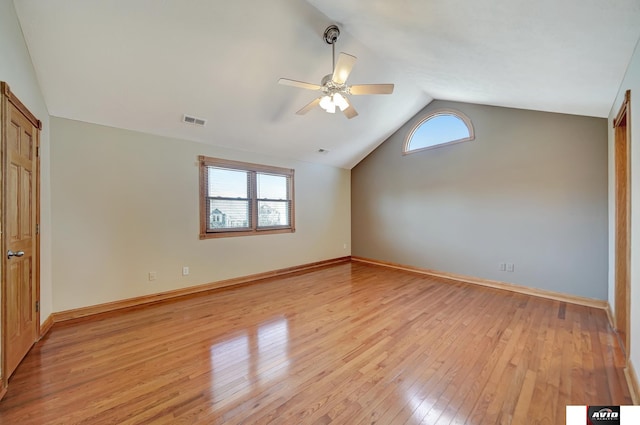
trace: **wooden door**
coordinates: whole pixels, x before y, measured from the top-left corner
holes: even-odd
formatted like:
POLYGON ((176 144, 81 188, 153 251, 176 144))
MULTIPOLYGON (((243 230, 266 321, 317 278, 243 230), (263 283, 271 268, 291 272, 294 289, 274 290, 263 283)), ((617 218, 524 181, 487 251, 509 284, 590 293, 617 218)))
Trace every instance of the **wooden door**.
POLYGON ((617 116, 613 123, 615 135, 615 256, 615 326, 625 350, 627 358, 629 353, 630 293, 630 219, 630 135, 629 116, 630 90, 625 93, 625 99, 617 116))
POLYGON ((2 240, 3 254, 3 305, 4 313, 3 328, 4 342, 3 346, 4 360, 3 376, 6 382, 36 340, 39 332, 38 295, 38 246, 37 242, 38 190, 38 157, 39 129, 33 121, 33 116, 25 114, 26 108, 9 93, 3 100, 4 123, 2 143, 3 161, 3 189, 2 193, 3 225, 2 240))

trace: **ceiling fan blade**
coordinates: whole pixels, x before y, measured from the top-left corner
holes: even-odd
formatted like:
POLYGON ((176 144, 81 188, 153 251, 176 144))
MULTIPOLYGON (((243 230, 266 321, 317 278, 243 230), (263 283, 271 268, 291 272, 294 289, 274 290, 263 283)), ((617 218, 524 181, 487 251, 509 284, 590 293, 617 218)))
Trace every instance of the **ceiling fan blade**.
POLYGON ((350 94, 355 95, 362 95, 385 94, 392 94, 394 89, 394 84, 364 84, 362 85, 355 85, 351 86, 349 90, 350 94))
POLYGON ((297 115, 303 115, 310 111, 312 109, 319 105, 320 101, 321 98, 317 98, 296 112, 297 115))
POLYGON ((282 78, 278 79, 278 84, 296 87, 311 90, 320 90, 321 86, 319 85, 293 80, 282 78))
POLYGON ((349 105, 343 112, 345 116, 349 119, 351 119, 358 115, 358 113, 350 102, 345 98, 349 104, 349 105))
POLYGON ((357 59, 356 57, 345 53, 341 52, 338 57, 337 61, 332 78, 332 81, 337 84, 344 84, 348 77, 357 59))

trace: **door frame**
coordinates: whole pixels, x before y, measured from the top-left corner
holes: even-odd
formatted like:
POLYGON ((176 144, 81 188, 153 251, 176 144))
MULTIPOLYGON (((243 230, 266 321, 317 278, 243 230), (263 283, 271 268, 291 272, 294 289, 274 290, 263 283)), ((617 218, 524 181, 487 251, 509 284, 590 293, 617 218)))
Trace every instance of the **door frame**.
POLYGON ((614 273, 615 285, 614 291, 615 307, 614 317, 616 330, 623 332, 622 342, 624 346, 625 357, 628 362, 630 343, 630 255, 631 233, 631 153, 630 100, 631 90, 627 90, 622 104, 613 122, 614 137, 615 213, 615 258, 614 273), (624 173, 622 180, 619 174, 624 173))
MULTIPOLYGON (((36 165, 35 187, 36 195, 36 210, 34 264, 35 282, 35 297, 37 304, 35 321, 34 325, 36 338, 35 343, 40 335, 40 223, 40 171, 40 132, 42 128, 42 124, 14 94, 7 83, 0 81, 0 120, 4 123, 10 115, 10 104, 19 110, 37 130, 35 135, 36 165)), ((5 266, 6 262, 3 256, 0 266, 0 287, 1 295, 0 328, 1 338, 0 363, 1 367, 0 374, 0 400, 6 391, 8 380, 5 358, 6 348, 6 322, 7 318, 6 311, 7 294, 5 266)), ((5 199, 6 165, 7 155, 6 151, 7 135, 7 126, 2 124, 0 132, 0 162, 2 169, 0 176, 0 232, 4 231, 5 225, 6 197, 5 199)), ((4 255, 8 248, 3 233, 0 233, 0 255, 4 255)))

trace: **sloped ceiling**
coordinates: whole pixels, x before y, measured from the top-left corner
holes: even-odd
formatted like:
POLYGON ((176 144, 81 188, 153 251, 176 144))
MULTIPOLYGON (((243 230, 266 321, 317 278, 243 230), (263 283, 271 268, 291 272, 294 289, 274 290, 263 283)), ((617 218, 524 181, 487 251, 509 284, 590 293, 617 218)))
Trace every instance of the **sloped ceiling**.
POLYGON ((500 1, 496 0, 401 1, 273 0, 269 2, 201 0, 14 0, 15 5, 50 115, 284 157, 351 168, 434 98, 603 117, 608 114, 640 33, 640 0, 599 1, 583 0, 500 1), (317 109, 302 117, 294 112, 317 96, 316 92, 276 85, 280 77, 317 83, 331 71, 331 48, 321 39, 325 27, 338 22, 342 32, 336 49, 359 57, 348 83, 396 83, 395 93, 388 96, 358 96, 351 99, 360 115, 352 120, 317 109), (207 119, 204 129, 181 123, 183 113, 207 119), (320 148, 330 150, 326 155, 317 153, 320 148))
POLYGON ((511 107, 601 117, 607 117, 640 34, 640 0, 626 0, 607 2, 596 0, 485 0, 409 1, 355 0, 347 2, 336 0, 309 0, 321 11, 344 25, 357 38, 406 73, 422 89, 434 98, 511 107))

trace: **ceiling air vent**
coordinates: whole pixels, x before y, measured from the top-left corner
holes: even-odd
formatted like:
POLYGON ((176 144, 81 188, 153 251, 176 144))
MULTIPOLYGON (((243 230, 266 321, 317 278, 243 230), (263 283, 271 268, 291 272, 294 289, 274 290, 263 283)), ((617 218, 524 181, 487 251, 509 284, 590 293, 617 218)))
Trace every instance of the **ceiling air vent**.
POLYGON ((206 120, 204 119, 191 116, 187 115, 184 115, 182 121, 186 123, 195 125, 200 126, 205 126, 206 122, 206 120))

